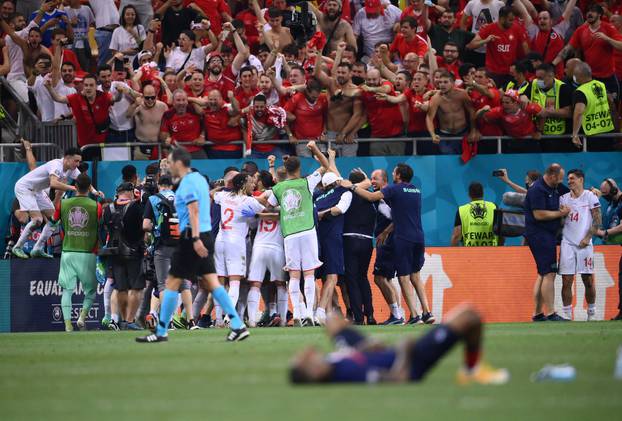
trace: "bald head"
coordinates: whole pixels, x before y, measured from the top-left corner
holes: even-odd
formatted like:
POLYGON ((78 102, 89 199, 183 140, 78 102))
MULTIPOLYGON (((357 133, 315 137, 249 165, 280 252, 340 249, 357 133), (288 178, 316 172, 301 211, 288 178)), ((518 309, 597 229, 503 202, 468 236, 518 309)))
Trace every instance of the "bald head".
POLYGON ((556 163, 551 163, 547 168, 543 177, 546 183, 550 186, 554 187, 562 183, 564 178, 564 169, 560 164, 556 163))
POLYGON ((571 79, 574 74, 574 70, 577 65, 581 63, 581 60, 577 58, 570 58, 566 63, 565 72, 567 77, 571 79))
POLYGON ((600 189, 603 198, 610 202, 619 198, 622 197, 622 193, 619 188, 615 180, 610 178, 604 180, 601 184, 600 189))
POLYGON ((573 74, 579 84, 583 84, 592 80, 592 71, 590 66, 586 62, 581 62, 575 66, 573 74))
POLYGON ((386 170, 382 169, 378 169, 373 171, 371 175, 371 179, 372 185, 376 191, 380 190, 385 186, 386 186, 388 182, 388 178, 386 170))
POLYGON ((381 80, 381 75, 379 70, 374 68, 373 68, 369 70, 368 70, 366 78, 366 83, 368 86, 375 87, 380 86, 381 80))

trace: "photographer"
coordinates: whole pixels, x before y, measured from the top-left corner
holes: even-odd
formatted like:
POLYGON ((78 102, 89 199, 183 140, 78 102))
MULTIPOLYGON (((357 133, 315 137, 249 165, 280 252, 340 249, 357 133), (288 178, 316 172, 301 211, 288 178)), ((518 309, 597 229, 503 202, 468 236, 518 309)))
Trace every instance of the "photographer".
MULTIPOLYGON (((175 247, 179 239, 179 232, 178 221, 174 203, 175 195, 172 189, 174 184, 170 175, 162 175, 157 184, 158 191, 145 201, 142 226, 144 231, 152 234, 154 241, 153 261, 154 263, 158 294, 164 291, 166 279, 175 247)), ((189 281, 183 281, 180 290, 188 321, 188 327, 192 329, 196 325, 192 313, 192 295, 189 281)), ((158 310, 157 306, 152 303, 149 313, 146 318, 147 327, 156 327, 158 310)))
POLYGON ((527 191, 532 184, 542 176, 537 170, 528 170, 524 178, 525 183, 524 187, 510 180, 508 174, 507 169, 500 169, 493 172, 493 176, 497 177, 516 192, 506 192, 503 196, 503 203, 509 206, 522 207, 527 191))
POLYGON ((139 201, 135 199, 133 183, 124 182, 117 189, 117 199, 103 210, 103 224, 108 239, 105 250, 110 262, 117 292, 117 297, 120 313, 124 319, 120 323, 121 329, 140 330, 139 326, 135 323, 135 318, 142 295, 142 291, 145 287, 145 280, 142 273, 142 268, 144 245, 142 225, 143 207, 139 201))

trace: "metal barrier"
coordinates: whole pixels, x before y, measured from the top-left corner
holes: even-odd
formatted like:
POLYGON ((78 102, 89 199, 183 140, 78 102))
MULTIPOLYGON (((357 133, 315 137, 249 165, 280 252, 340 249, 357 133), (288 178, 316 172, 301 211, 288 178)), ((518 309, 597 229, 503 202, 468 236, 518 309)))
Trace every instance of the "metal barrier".
MULTIPOLYGON (((32 148, 41 148, 50 149, 53 151, 50 155, 53 159, 62 157, 63 153, 63 149, 59 145, 52 143, 31 143, 32 148)), ((21 148, 23 144, 19 143, 0 143, 0 162, 3 162, 6 154, 6 149, 15 148, 21 148)), ((36 159, 41 160, 38 155, 36 159)))

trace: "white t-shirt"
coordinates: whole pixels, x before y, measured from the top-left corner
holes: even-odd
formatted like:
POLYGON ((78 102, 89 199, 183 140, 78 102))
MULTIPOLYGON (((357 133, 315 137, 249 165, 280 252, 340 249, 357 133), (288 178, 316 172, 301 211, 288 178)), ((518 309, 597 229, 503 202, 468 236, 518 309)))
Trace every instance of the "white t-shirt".
POLYGON ((74 9, 68 6, 64 8, 64 10, 70 20, 76 17, 78 21, 77 26, 73 26, 74 42, 74 48, 84 48, 85 44, 85 40, 87 37, 89 27, 95 22, 95 18, 91 9, 87 6, 82 5, 78 9, 74 9))
MULTIPOLYGON (((6 80, 10 80, 18 78, 25 78, 23 59, 24 59, 21 47, 14 42, 9 35, 5 35, 5 44, 7 45, 10 65, 10 70, 6 80)), ((27 39, 30 29, 34 27, 38 27, 38 24, 32 21, 23 29, 16 32, 16 35, 23 39, 27 39)))
POLYGON ((279 250, 283 250, 284 246, 284 240, 281 232, 279 220, 270 220, 260 219, 259 222, 254 242, 254 247, 266 247, 279 250))
MULTIPOLYGON (((118 27, 113 31, 109 49, 121 52, 131 49, 139 50, 139 44, 134 36, 123 27, 118 27)), ((133 29, 138 33, 138 37, 142 42, 146 37, 146 33, 144 28, 142 25, 138 25, 133 29)), ((136 54, 128 56, 131 64, 136 54)))
MULTIPOLYGON (((464 15, 473 17, 473 21, 471 31, 472 33, 477 34, 483 25, 498 21, 499 15, 499 11, 505 4, 499 0, 493 0, 489 1, 485 4, 480 0, 470 0, 465 7, 464 11, 464 15)), ((486 53, 486 44, 475 50, 480 53, 486 53)))
POLYGON ((375 45, 379 42, 387 42, 389 45, 394 36, 393 29, 394 25, 400 21, 402 11, 394 5, 388 5, 384 10, 384 15, 371 19, 368 18, 364 9, 359 10, 354 17, 354 21, 352 26, 354 34, 357 36, 362 35, 364 42, 364 51, 365 55, 370 56, 373 54, 375 45))
POLYGON ((568 206, 571 210, 565 219, 562 233, 564 241, 574 245, 579 245, 590 229, 593 221, 591 211, 600 207, 600 203, 597 196, 589 190, 584 190, 582 194, 577 198, 573 197, 571 192, 567 193, 560 197, 560 205, 568 206))
MULTIPOLYGON (((54 105, 54 118, 57 119, 63 116, 71 115, 73 113, 67 104, 55 102, 54 105)), ((73 87, 67 86, 61 79, 55 88, 57 93, 62 96, 66 96, 77 93, 76 89, 73 87)))
POLYGON ((71 180, 75 180, 80 174, 79 169, 63 171, 63 159, 54 159, 34 169, 19 179, 17 183, 35 192, 42 191, 50 187, 50 176, 54 175, 58 177, 60 182, 66 183, 71 180))
MULTIPOLYGON (((110 128, 117 131, 124 131, 132 129, 135 126, 132 118, 127 117, 126 113, 131 104, 131 103, 127 96, 124 93, 121 100, 113 104, 110 108, 109 114, 110 118, 110 128)), ((114 98, 117 93, 117 86, 123 86, 126 90, 130 88, 126 83, 119 81, 112 81, 110 92, 114 98)))
POLYGON ((243 195, 239 195, 229 192, 225 192, 221 191, 214 194, 214 203, 221 205, 221 219, 220 228, 217 237, 217 241, 234 241, 239 244, 244 243, 249 229, 249 219, 242 215, 242 210, 248 206, 256 212, 261 212, 265 207, 252 197, 243 195))
POLYGON ((52 76, 48 74, 45 77, 40 75, 36 77, 34 85, 30 87, 35 97, 38 109, 40 113, 42 122, 48 122, 54 120, 55 108, 55 103, 46 87, 45 88, 44 82, 52 76))
POLYGON ((166 61, 166 67, 172 69, 178 73, 182 68, 186 68, 193 64, 197 69, 202 71, 204 68, 206 57, 205 52, 203 48, 193 48, 190 58, 186 61, 187 56, 188 58, 188 53, 184 53, 179 47, 175 47, 171 52, 169 56, 166 61))
POLYGON ((95 18, 96 28, 107 26, 113 24, 119 24, 120 18, 119 10, 118 10, 113 1, 107 0, 90 0, 89 3, 93 11, 95 18))

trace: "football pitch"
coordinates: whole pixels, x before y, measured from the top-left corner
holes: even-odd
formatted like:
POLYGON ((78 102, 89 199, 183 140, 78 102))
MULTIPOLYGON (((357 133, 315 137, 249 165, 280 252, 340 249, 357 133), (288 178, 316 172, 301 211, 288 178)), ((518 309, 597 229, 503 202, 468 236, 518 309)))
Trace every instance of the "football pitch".
MULTIPOLYGON (((254 329, 249 340, 239 343, 226 343, 224 329, 171 332, 169 343, 138 344, 133 341, 137 333, 97 331, 73 333, 0 334, 0 412, 2 420, 200 420, 385 420, 401 418, 416 419, 548 419, 617 419, 622 411, 621 382, 613 379, 617 346, 622 345, 622 324, 618 322, 503 324, 486 325, 483 359, 495 366, 508 368, 512 377, 508 385, 458 387, 453 380, 462 359, 462 346, 457 347, 433 369, 423 383, 402 385, 347 385, 291 386, 286 378, 290 356, 309 343, 329 351, 330 344, 321 328, 254 329), (577 379, 570 383, 532 383, 529 375, 548 363, 569 363, 577 368, 577 379)), ((427 326, 364 327, 363 332, 388 343, 394 343, 408 335, 418 336, 427 330, 427 326)))

